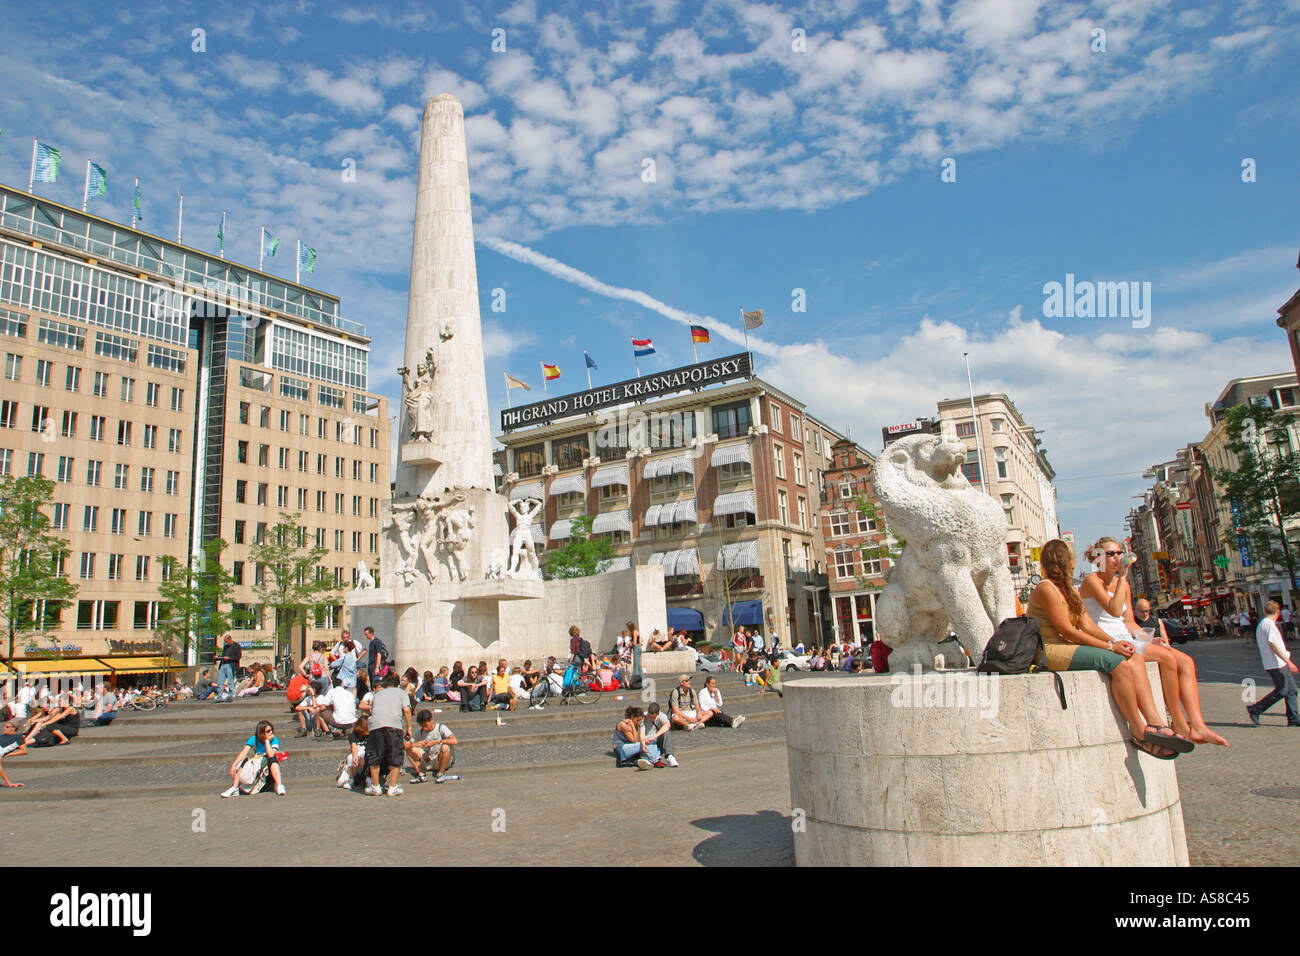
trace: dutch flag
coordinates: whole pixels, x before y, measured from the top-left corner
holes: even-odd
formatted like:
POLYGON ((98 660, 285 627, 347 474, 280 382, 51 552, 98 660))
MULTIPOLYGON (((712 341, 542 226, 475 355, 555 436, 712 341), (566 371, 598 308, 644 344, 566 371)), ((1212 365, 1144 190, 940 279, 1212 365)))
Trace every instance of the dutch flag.
POLYGON ((632 343, 634 348, 634 354, 637 358, 656 353, 652 345, 652 340, 648 338, 643 340, 636 339, 632 339, 632 343))

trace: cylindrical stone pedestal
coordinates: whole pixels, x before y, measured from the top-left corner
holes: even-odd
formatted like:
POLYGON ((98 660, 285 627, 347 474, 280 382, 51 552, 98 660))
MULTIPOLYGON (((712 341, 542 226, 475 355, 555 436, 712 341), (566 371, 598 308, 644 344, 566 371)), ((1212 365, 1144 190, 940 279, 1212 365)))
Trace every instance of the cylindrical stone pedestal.
MULTIPOLYGON (((998 676, 962 673, 872 675, 867 677, 789 681, 785 685, 788 752, 797 865, 938 866, 1187 866, 1188 859, 1175 766, 1130 747, 1128 726, 1114 706, 1105 676, 1094 672, 1064 673, 1068 710, 1061 709, 1050 674, 998 676)), ((1156 702, 1161 701, 1156 665, 1148 664, 1156 702)))

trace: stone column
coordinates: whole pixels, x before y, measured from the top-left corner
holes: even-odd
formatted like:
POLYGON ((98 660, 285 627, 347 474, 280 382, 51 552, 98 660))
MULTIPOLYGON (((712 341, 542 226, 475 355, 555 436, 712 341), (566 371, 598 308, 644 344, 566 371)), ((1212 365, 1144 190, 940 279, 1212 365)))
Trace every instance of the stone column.
POLYGON ((491 450, 463 113, 460 103, 450 94, 441 94, 426 102, 423 121, 414 230, 404 364, 414 373, 432 348, 437 368, 432 383, 432 437, 427 441, 411 443, 410 424, 404 409, 399 440, 403 450, 396 474, 397 496, 435 494, 449 488, 493 490, 491 450))

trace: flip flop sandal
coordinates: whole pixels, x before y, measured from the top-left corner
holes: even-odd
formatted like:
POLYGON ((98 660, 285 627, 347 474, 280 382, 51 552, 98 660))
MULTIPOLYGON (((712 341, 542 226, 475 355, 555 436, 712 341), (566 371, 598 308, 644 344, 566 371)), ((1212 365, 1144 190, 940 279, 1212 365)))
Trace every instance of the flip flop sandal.
POLYGON ((1177 734, 1170 727, 1149 725, 1145 729, 1148 737, 1154 737, 1159 741, 1161 746, 1179 753, 1188 753, 1195 749, 1195 743, 1187 738, 1177 734))
POLYGON ((1131 742, 1134 747, 1147 753, 1157 759, 1166 760, 1170 760, 1176 758, 1179 754, 1169 749, 1161 746, 1152 742, 1150 738, 1142 740, 1132 737, 1131 742))

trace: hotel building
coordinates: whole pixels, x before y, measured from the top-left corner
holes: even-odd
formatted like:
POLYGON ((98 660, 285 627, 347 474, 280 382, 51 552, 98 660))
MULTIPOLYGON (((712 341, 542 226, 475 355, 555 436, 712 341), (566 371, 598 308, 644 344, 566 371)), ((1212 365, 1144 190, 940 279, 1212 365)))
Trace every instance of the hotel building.
MULTIPOLYGON (((390 430, 386 399, 368 389, 369 340, 362 324, 344 318, 334 296, 15 189, 0 186, 0 346, 5 365, 0 398, 0 475, 43 475, 55 481, 53 531, 69 543, 65 574, 79 586, 75 601, 23 639, 15 657, 76 659, 93 673, 96 659, 108 670, 126 671, 122 657, 155 658, 164 650, 150 633, 167 610, 157 601, 163 557, 200 556, 204 542, 220 537, 229 544, 221 559, 236 579, 234 601, 255 610, 257 626, 233 634, 248 650, 244 661, 272 659, 272 618, 257 608, 253 587, 264 571, 251 560, 251 549, 284 512, 297 514, 311 542, 330 549, 320 572, 339 587, 339 604, 306 629, 306 640, 338 634, 343 589, 353 583, 357 561, 375 562, 378 551, 378 504, 389 490, 390 430)), ((213 648, 203 647, 197 659, 210 661, 213 648)))

